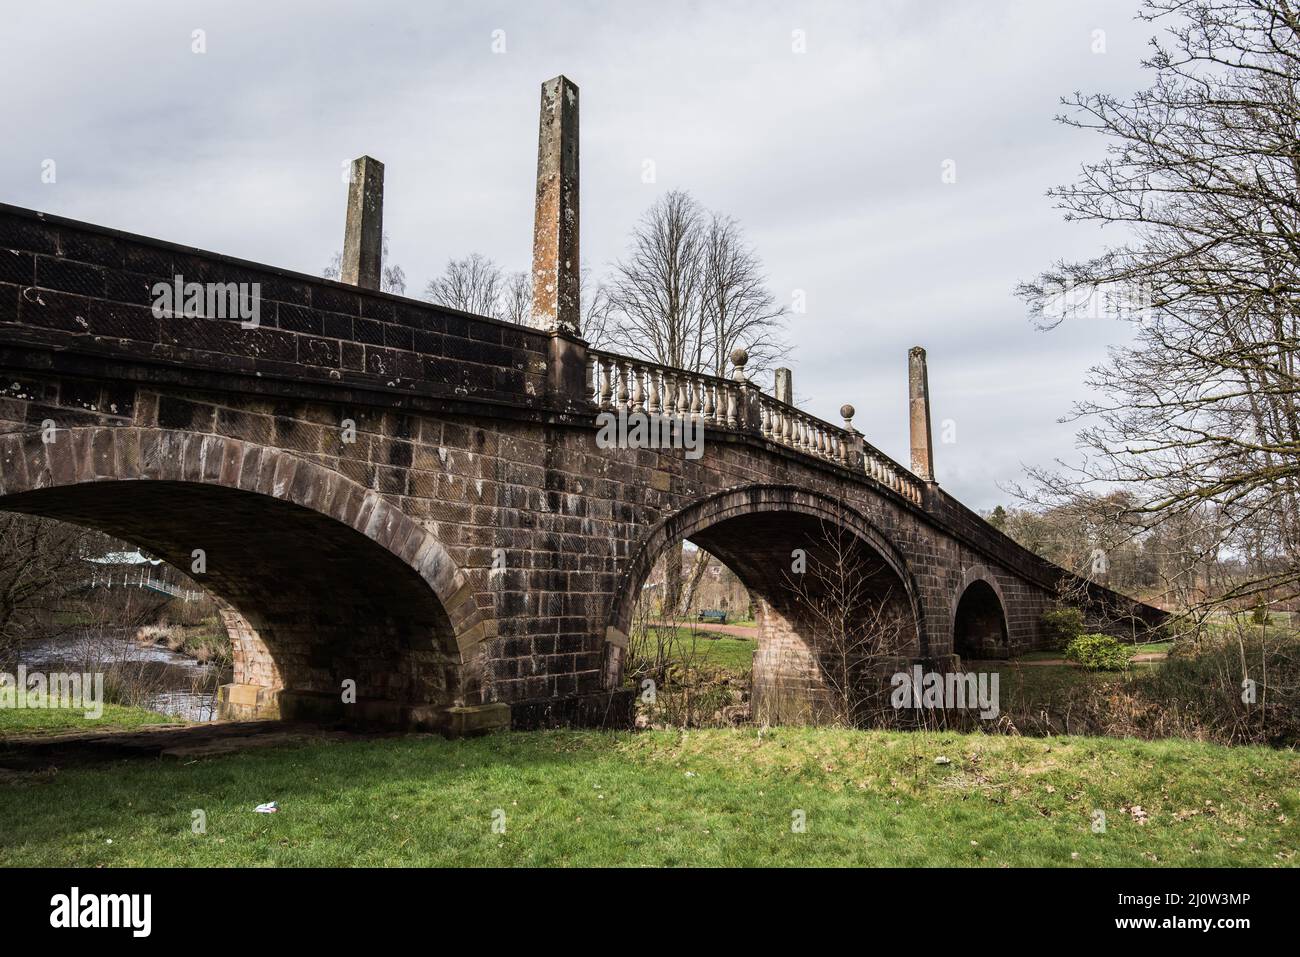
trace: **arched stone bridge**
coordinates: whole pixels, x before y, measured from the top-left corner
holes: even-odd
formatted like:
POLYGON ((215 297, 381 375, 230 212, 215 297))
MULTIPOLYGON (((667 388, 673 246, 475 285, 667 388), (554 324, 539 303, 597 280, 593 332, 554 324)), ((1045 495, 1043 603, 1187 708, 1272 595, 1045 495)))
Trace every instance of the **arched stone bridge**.
MULTIPOLYGON (((1042 641, 1040 618, 1065 573, 1013 543, 928 480, 931 470, 922 355, 914 355, 914 473, 885 457, 853 430, 819 421, 743 380, 697 376, 588 350, 575 325, 576 237, 555 225, 576 218, 576 146, 569 170, 564 137, 576 134, 576 87, 569 116, 556 106, 559 79, 544 86, 536 257, 537 283, 559 294, 538 297, 538 328, 502 323, 375 291, 376 183, 364 174, 352 183, 343 284, 8 206, 0 206, 0 508, 89 525, 147 548, 188 573, 201 549, 207 572, 193 576, 222 600, 238 646, 233 700, 251 710, 457 729, 500 720, 507 704, 519 715, 573 717, 603 708, 619 685, 634 603, 656 558, 686 537, 722 558, 761 601, 757 684, 777 674, 817 693, 807 608, 790 586, 791 555, 831 529, 846 529, 880 596, 895 604, 909 624, 898 654, 917 659, 1031 649, 1042 641), (680 415, 702 425, 702 455, 675 449, 602 448, 596 441, 600 409, 680 415), (159 284, 185 283, 257 286, 257 322, 157 309, 159 284), (356 704, 342 704, 343 683, 356 682, 356 704)), ((1091 609, 1152 620, 1159 612, 1090 585, 1091 609)))

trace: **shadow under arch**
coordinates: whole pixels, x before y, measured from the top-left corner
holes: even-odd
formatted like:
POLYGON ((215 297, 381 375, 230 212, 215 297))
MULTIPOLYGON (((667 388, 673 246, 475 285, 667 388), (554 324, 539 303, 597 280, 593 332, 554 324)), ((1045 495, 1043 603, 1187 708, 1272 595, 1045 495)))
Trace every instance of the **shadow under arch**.
POLYGON ((987 566, 980 564, 967 568, 953 596, 950 615, 953 653, 965 660, 970 659, 1005 657, 1009 652, 1009 635, 1006 614, 1006 603, 998 578, 987 566))
POLYGON ((928 654, 918 589, 901 553, 869 519, 843 501, 791 485, 758 483, 725 490, 695 501, 657 523, 645 535, 619 579, 606 623, 604 653, 604 682, 610 691, 621 683, 626 645, 641 587, 657 560, 669 548, 688 538, 716 556, 735 572, 747 588, 769 601, 778 586, 774 564, 779 558, 782 570, 790 566, 790 543, 805 541, 809 533, 827 523, 844 527, 874 555, 903 588, 899 597, 909 609, 916 631, 917 652, 922 655, 928 654), (779 552, 759 553, 755 548, 765 540, 779 544, 779 552))
POLYGON ((286 717, 328 717, 341 710, 341 682, 356 681, 357 717, 389 723, 438 723, 440 708, 481 701, 484 627, 469 582, 434 536, 377 493, 328 468, 289 451, 209 434, 122 426, 59 429, 48 444, 35 435, 0 437, 0 510, 32 514, 88 526, 143 546, 190 575, 195 549, 202 549, 206 571, 194 578, 238 611, 251 633, 235 638, 263 647, 274 663, 254 683, 283 682, 280 712, 286 717))

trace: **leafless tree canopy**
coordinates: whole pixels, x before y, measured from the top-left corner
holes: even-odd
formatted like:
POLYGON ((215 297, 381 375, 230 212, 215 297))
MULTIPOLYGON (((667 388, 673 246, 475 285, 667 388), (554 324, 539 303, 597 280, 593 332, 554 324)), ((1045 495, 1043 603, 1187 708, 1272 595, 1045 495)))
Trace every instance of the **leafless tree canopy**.
POLYGON ((592 279, 589 270, 583 268, 580 273, 580 293, 582 313, 582 336, 591 348, 602 350, 612 348, 615 326, 615 319, 609 287, 604 282, 592 279))
POLYGON ((729 354, 737 345, 745 345, 751 356, 750 370, 759 369, 786 352, 781 340, 783 310, 775 305, 758 257, 749 246, 739 225, 732 218, 705 212, 689 193, 672 190, 655 203, 633 230, 627 257, 616 264, 609 294, 615 325, 611 341, 615 348, 656 362, 703 373, 726 375, 729 354))
POLYGON ((85 557, 100 553, 110 540, 96 532, 69 524, 13 513, 0 512, 0 662, 7 661, 21 641, 51 634, 58 626, 51 614, 65 597, 76 592, 84 583, 86 576, 85 557))
POLYGON ((500 318, 522 325, 528 324, 531 316, 532 306, 532 280, 529 272, 519 271, 510 274, 505 282, 501 299, 500 318))
POLYGON ((744 346, 748 350, 750 370, 763 370, 789 352, 782 341, 784 310, 776 305, 757 255, 747 243, 739 224, 729 216, 713 213, 706 226, 702 252, 702 314, 707 353, 713 360, 713 375, 726 375, 730 353, 737 347, 744 346))
POLYGON ((1165 26, 1146 65, 1156 76, 1151 88, 1127 100, 1103 94, 1073 96, 1062 122, 1106 137, 1106 158, 1083 166, 1078 183, 1051 191, 1068 218, 1123 227, 1131 239, 1091 261, 1059 264, 1019 290, 1044 327, 1103 311, 1138 323, 1134 345, 1116 350, 1089 378, 1099 397, 1077 408, 1086 460, 1080 468, 1036 475, 1042 500, 1057 504, 1119 488, 1126 496, 1125 512, 1138 528, 1211 509, 1218 532, 1206 552, 1255 550, 1269 557, 1272 569, 1232 586, 1221 600, 1284 600, 1300 594, 1300 522, 1296 502, 1300 465, 1297 354, 1300 334, 1300 20, 1290 0, 1149 0, 1142 16, 1165 26))
POLYGON ((499 316, 502 298, 509 284, 501 270, 492 260, 476 252, 464 258, 449 261, 442 275, 428 283, 425 292, 426 298, 433 302, 476 315, 494 317, 499 316))
POLYGON ((899 659, 912 643, 916 628, 906 611, 906 599, 891 586, 889 571, 869 553, 843 520, 822 520, 818 533, 809 535, 806 547, 806 568, 782 572, 788 589, 796 598, 809 650, 816 660, 826 692, 826 716, 834 723, 855 728, 889 718, 886 665, 899 659))
MULTIPOLYGON (((382 264, 380 291, 404 296, 406 287, 406 279, 404 271, 400 265, 395 264, 389 265, 389 239, 386 232, 382 237, 381 260, 382 264)), ((340 281, 342 272, 342 251, 336 251, 330 262, 322 271, 322 278, 340 281)))

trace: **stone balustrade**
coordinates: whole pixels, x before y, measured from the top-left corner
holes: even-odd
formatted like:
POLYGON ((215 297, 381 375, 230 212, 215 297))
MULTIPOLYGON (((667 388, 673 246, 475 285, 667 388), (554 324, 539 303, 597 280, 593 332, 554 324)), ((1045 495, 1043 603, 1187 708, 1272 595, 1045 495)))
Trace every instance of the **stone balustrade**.
POLYGON ((587 349, 585 397, 600 410, 690 418, 714 427, 756 434, 773 443, 851 469, 861 469, 869 479, 918 505, 924 505, 924 484, 908 470, 865 442, 851 426, 852 407, 847 407, 846 428, 836 426, 766 394, 744 378, 743 368, 747 358, 741 349, 732 357, 736 370, 734 379, 694 373, 642 359, 587 349))
POLYGON ((892 489, 913 503, 920 505, 924 504, 924 483, 904 467, 873 447, 863 442, 863 469, 869 478, 886 487, 892 489))
POLYGON ((629 357, 589 350, 587 360, 587 396, 601 411, 616 411, 620 409, 652 415, 687 417, 721 428, 744 429, 742 402, 745 384, 713 376, 698 374, 629 357))
POLYGON ((795 407, 765 394, 758 392, 759 431, 764 438, 799 451, 848 466, 852 464, 853 441, 851 433, 799 410, 795 407))

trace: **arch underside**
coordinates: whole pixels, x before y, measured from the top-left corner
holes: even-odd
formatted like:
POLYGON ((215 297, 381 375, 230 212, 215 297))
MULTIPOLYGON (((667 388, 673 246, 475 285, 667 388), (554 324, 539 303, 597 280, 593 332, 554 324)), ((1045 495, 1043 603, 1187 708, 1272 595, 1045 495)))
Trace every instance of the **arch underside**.
POLYGON ((409 566, 358 532, 322 514, 279 500, 218 486, 154 481, 150 482, 103 482, 27 492, 0 498, 0 508, 88 526, 143 547, 189 575, 237 611, 270 653, 269 668, 249 663, 251 683, 278 684, 300 694, 340 696, 344 680, 354 681, 358 699, 378 699, 406 706, 443 704, 459 696, 459 661, 450 621, 431 589, 409 566), (194 573, 195 550, 200 550, 206 571, 194 573))
MULTIPOLYGON (((769 487, 732 492, 698 504, 661 524, 648 537, 633 564, 610 621, 616 636, 631 628, 632 604, 656 559, 686 538, 727 564, 756 600, 759 634, 753 674, 753 713, 758 720, 770 723, 815 723, 830 720, 856 720, 869 688, 879 685, 879 671, 922 653, 915 592, 897 555, 859 514, 801 490, 775 490, 769 487)), ((611 685, 621 679, 621 649, 611 645, 611 685)))
POLYGON ((0 443, 0 509, 85 525, 147 549, 188 575, 218 598, 237 650, 236 681, 256 687, 259 712, 287 717, 435 727, 446 720, 446 707, 480 701, 483 627, 469 585, 431 534, 370 490, 289 452, 207 435, 127 429, 66 430, 44 447, 27 441, 19 457, 11 443, 0 443))
POLYGON ((994 587, 984 579, 975 579, 962 591, 953 616, 953 652, 964 660, 1001 658, 1006 656, 1009 650, 1008 631, 1003 603, 994 587))

